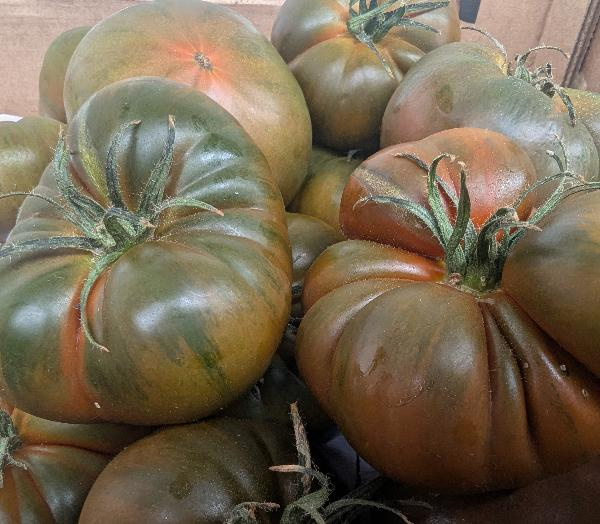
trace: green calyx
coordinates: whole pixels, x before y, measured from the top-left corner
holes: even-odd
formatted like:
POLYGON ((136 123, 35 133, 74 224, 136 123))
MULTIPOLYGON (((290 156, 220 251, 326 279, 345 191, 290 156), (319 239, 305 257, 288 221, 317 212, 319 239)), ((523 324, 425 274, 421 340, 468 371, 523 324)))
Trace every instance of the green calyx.
POLYGON ((560 48, 555 46, 543 45, 537 46, 528 50, 524 53, 516 56, 512 64, 509 63, 506 48, 494 37, 486 31, 473 26, 464 26, 460 29, 476 31, 487 37, 499 50, 503 56, 507 74, 526 82, 533 86, 547 96, 552 98, 557 94, 567 109, 571 126, 575 127, 576 119, 576 112, 571 100, 564 88, 557 83, 553 77, 553 68, 551 64, 547 63, 539 67, 534 70, 530 70, 527 66, 527 62, 532 53, 541 50, 548 50, 559 51, 568 61, 569 55, 560 48))
POLYGON ((0 488, 3 488, 3 474, 4 470, 7 466, 11 466, 26 470, 27 470, 27 466, 13 457, 12 453, 21 446, 21 441, 17 433, 11 418, 9 414, 2 410, 0 410, 0 488))
MULTIPOLYGON (((385 484, 385 479, 380 477, 357 489, 343 498, 333 502, 328 502, 332 493, 329 477, 315 468, 312 462, 310 448, 306 432, 301 420, 296 403, 291 405, 291 413, 299 464, 275 466, 268 468, 273 472, 299 475, 297 499, 284 508, 280 520, 280 524, 300 524, 309 522, 319 524, 341 524, 352 521, 363 508, 373 508, 387 511, 397 516, 407 524, 412 524, 401 511, 379 502, 365 498, 374 495, 385 484), (312 485, 315 480, 319 486, 314 490, 312 485)), ((245 502, 234 507, 224 524, 249 524, 258 522, 257 514, 261 511, 277 511, 282 509, 278 503, 245 502)), ((427 504, 413 501, 398 501, 404 504, 431 507, 427 504)))
POLYGON ((551 64, 547 63, 531 71, 527 68, 526 63, 531 54, 539 50, 552 50, 560 52, 568 61, 569 55, 560 48, 555 46, 542 45, 533 48, 521 55, 515 57, 514 64, 510 72, 511 75, 524 81, 532 85, 548 97, 552 98, 557 94, 567 109, 571 126, 575 126, 576 120, 576 114, 575 109, 570 98, 562 86, 555 82, 553 76, 553 69, 551 64))
POLYGON ((537 224, 568 196, 581 192, 600 189, 600 183, 586 181, 569 171, 567 162, 562 160, 555 152, 547 151, 549 155, 558 163, 559 173, 547 177, 537 182, 522 193, 512 206, 498 209, 477 231, 470 217, 471 204, 466 182, 465 164, 460 161, 460 195, 456 194, 453 187, 436 175, 439 163, 444 160, 456 161, 455 157, 446 153, 439 156, 429 165, 414 155, 403 152, 396 157, 410 160, 427 173, 427 193, 429 209, 408 199, 392 197, 366 196, 356 202, 355 207, 371 202, 399 207, 413 215, 425 225, 444 249, 447 280, 449 284, 477 293, 493 291, 500 283, 505 262, 512 248, 528 229, 540 230, 537 224), (530 193, 549 183, 558 183, 550 197, 525 220, 520 219, 516 210, 530 193), (453 222, 447 214, 443 201, 442 192, 456 211, 456 217, 453 222))
POLYGON ((105 270, 129 249, 152 238, 162 213, 167 209, 179 207, 189 207, 203 209, 223 216, 221 211, 207 203, 191 198, 165 198, 164 194, 173 161, 175 134, 174 117, 168 116, 168 136, 160 159, 155 165, 148 178, 136 211, 129 210, 122 196, 116 159, 119 148, 129 128, 139 126, 142 121, 133 121, 122 126, 111 141, 106 161, 106 182, 109 204, 105 208, 73 183, 69 170, 69 155, 64 134, 61 130, 53 161, 55 180, 61 196, 61 202, 37 193, 12 193, 0 195, 0 199, 15 196, 27 196, 39 198, 59 209, 63 217, 82 232, 81 236, 64 236, 43 238, 3 245, 0 249, 0 257, 22 254, 38 250, 59 249, 74 249, 87 251, 93 254, 90 271, 83 285, 80 298, 81 324, 87 340, 92 346, 105 351, 109 350, 95 340, 89 328, 86 308, 89 295, 96 281, 105 270))
POLYGON ((348 31, 361 42, 368 46, 379 58, 389 75, 395 77, 392 69, 376 45, 393 27, 409 27, 439 33, 438 30, 426 24, 413 20, 414 17, 450 5, 448 1, 409 3, 405 0, 380 0, 349 0, 349 16, 347 24, 348 31), (358 3, 358 11, 356 8, 358 3))

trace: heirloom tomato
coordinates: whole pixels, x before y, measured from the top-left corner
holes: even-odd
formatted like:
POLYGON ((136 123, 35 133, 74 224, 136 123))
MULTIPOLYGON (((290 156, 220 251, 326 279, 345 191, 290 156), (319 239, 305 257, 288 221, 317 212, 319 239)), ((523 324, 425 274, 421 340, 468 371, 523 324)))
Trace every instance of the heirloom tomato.
POLYGON ((378 148, 382 117, 390 97, 407 71, 427 52, 443 44, 460 39, 458 11, 454 2, 394 2, 355 0, 287 0, 279 10, 272 32, 272 41, 290 67, 303 90, 310 111, 315 141, 318 145, 346 152, 353 149, 373 151, 378 148))
POLYGON ((35 194, 25 200, 18 221, 0 255, 0 387, 7 400, 35 415, 68 422, 109 421, 151 425, 192 421, 222 408, 251 387, 265 372, 288 322, 291 298, 291 260, 283 202, 263 155, 232 116, 208 97, 184 85, 154 77, 125 80, 106 87, 89 99, 70 123, 67 135, 68 149, 60 142, 53 163, 45 172, 35 194))
MULTIPOLYGON (((24 118, 17 122, 0 122, 0 193, 27 192, 33 189, 37 184, 54 153, 53 149, 57 143, 60 129, 60 123, 49 118, 34 116, 24 118)), ((0 200, 0 243, 4 242, 15 223, 19 208, 25 198, 13 197, 9 199, 0 200)))
POLYGON ((90 29, 90 27, 78 27, 61 33, 50 45, 45 54, 39 77, 39 110, 41 114, 55 119, 62 122, 66 122, 63 94, 65 77, 70 58, 81 40, 90 29))
POLYGON ((556 172, 556 163, 546 154, 548 150, 557 151, 561 142, 568 160, 571 171, 590 180, 598 179, 599 165, 598 153, 591 135, 582 121, 569 115, 554 86, 545 93, 520 62, 510 68, 504 54, 483 44, 455 42, 441 47, 431 52, 411 69, 390 99, 383 118, 381 140, 381 147, 419 140, 442 130, 460 127, 484 128, 501 133, 515 141, 530 157, 540 177, 550 176, 556 172), (517 70, 523 74, 516 75, 517 70))
MULTIPOLYGON (((600 184, 583 182, 568 171, 549 179, 530 178, 527 157, 512 142, 494 133, 456 128, 455 133, 487 133, 487 149, 498 153, 487 156, 485 147, 450 148, 447 139, 431 151, 432 137, 417 143, 389 147, 368 160, 353 173, 342 198, 341 224, 350 240, 331 246, 314 262, 306 278, 303 299, 306 312, 298 333, 297 355, 299 368, 311 390, 361 456, 383 473, 406 484, 451 492, 479 492, 517 487, 552 474, 563 472, 600 455, 600 192, 600 184), (540 185, 557 184, 548 201, 528 199, 540 185), (464 164, 441 152, 459 154, 464 164)), ((565 161, 554 154, 558 173, 565 161)))
POLYGON ((8 523, 65 524, 76 524, 86 496, 94 481, 112 457, 128 445, 148 433, 149 428, 110 424, 67 424, 40 419, 13 408, 2 402, 2 411, 0 415, 0 438, 7 444, 2 449, 0 500, 0 521, 8 523))

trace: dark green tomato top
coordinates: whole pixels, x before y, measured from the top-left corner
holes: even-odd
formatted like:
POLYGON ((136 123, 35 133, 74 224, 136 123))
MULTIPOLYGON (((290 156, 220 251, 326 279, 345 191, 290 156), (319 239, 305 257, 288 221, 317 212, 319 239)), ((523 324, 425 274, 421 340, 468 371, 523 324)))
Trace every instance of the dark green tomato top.
MULTIPOLYGON (((291 261, 282 196, 272 180, 266 160, 234 118, 206 96, 183 85, 157 78, 139 78, 116 83, 96 93, 80 110, 68 129, 68 146, 71 153, 70 171, 76 186, 108 209, 105 171, 109 145, 122 125, 139 120, 141 124, 125 129, 116 157, 122 197, 129 211, 136 211, 143 188, 164 148, 169 114, 174 116, 176 131, 172 164, 164 196, 202 200, 223 211, 224 216, 191 207, 165 210, 149 228, 149 237, 127 249, 102 272, 92 288, 84 310, 93 338, 110 352, 101 351, 84 336, 80 308, 80 292, 97 257, 74 249, 44 249, 0 259, 0 368, 0 385, 8 400, 34 414, 56 420, 79 422, 103 420, 151 425, 190 421, 210 414, 246 391, 265 371, 287 324, 290 309, 291 261)), ((18 223, 7 242, 16 243, 34 239, 83 234, 65 219, 62 212, 39 198, 26 199, 18 223)), ((50 167, 35 192, 60 200, 53 171, 50 167)))

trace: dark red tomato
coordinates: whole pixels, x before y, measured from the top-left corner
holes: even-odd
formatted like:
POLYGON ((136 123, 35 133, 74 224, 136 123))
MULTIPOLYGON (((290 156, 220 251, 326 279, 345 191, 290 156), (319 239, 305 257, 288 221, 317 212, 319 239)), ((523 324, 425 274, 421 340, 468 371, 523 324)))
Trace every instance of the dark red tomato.
POLYGON ((64 81, 69 61, 75 49, 81 40, 90 29, 90 27, 78 27, 61 33, 50 45, 45 54, 39 78, 39 113, 65 123, 66 117, 63 97, 64 81))
POLYGON ((286 202, 291 201, 307 174, 311 144, 311 131, 309 114, 300 88, 274 47, 247 19, 224 6, 199 0, 160 0, 155 2, 145 2, 122 10, 94 26, 78 46, 70 62, 65 81, 65 104, 67 116, 70 120, 82 104, 96 91, 118 80, 140 76, 161 76, 187 85, 207 95, 232 114, 257 144, 265 156, 286 202))
MULTIPOLYGON (((222 524, 236 505, 245 502, 273 502, 283 504, 296 499, 296 475, 269 472, 270 466, 297 463, 293 434, 286 426, 248 420, 244 421, 227 418, 218 418, 196 424, 164 429, 132 445, 114 459, 98 478, 86 500, 79 524, 104 523, 111 520, 120 524, 172 522, 185 523, 222 524)), ((280 513, 258 512, 259 522, 279 522, 280 513)))
POLYGON ((289 207, 290 211, 312 216, 324 221, 336 230, 340 230, 339 219, 339 211, 343 190, 351 174, 361 161, 348 155, 342 156, 315 146, 312 151, 309 174, 304 184, 289 207))
MULTIPOLYGON (((18 122, 0 122, 0 194, 6 194, 12 192, 29 192, 38 184, 44 170, 51 161, 58 139, 60 128, 60 123, 48 118, 33 116, 22 119, 18 122)), ((0 243, 5 242, 7 237, 15 223, 18 211, 24 199, 20 197, 0 200, 0 243)))
MULTIPOLYGON (((600 454, 600 266, 600 192, 570 197, 539 223, 543 231, 528 231, 513 247, 504 266, 494 278, 469 278, 471 263, 488 263, 501 240, 491 233, 471 257, 463 274, 455 272, 441 260, 401 248, 360 239, 338 243, 327 249, 313 264, 306 278, 303 302, 307 311, 298 333, 297 355, 299 368, 310 389, 360 454, 382 473, 405 484, 452 492, 480 492, 521 486, 548 475, 566 471, 600 454)), ((386 212, 393 205, 383 200, 369 212, 386 216, 386 228, 408 228, 401 215, 386 212)), ((402 194, 405 182, 386 173, 382 177, 392 195, 402 194)), ((358 168, 352 175, 363 188, 372 170, 358 168)), ((347 201, 341 218, 344 229, 354 204, 347 201)), ((472 199, 473 213, 487 200, 472 199)), ((368 231, 369 214, 362 215, 368 231)), ((413 229, 426 227, 415 221, 413 229)))
MULTIPOLYGON (((373 151, 378 148, 382 117, 390 97, 407 71, 427 52, 443 44, 460 39, 458 11, 454 4, 414 16, 414 20, 436 29, 439 33, 409 26, 395 27, 388 32, 374 33, 369 32, 375 21, 354 27, 348 0, 287 0, 279 10, 272 32, 272 42, 289 65, 303 90, 311 115, 314 137, 317 144, 342 151, 357 149, 373 151), (365 38, 378 47, 380 57, 365 43, 365 38), (382 56, 388 68, 382 62, 382 56)), ((369 10, 379 9, 384 2, 370 2, 369 10)), ((352 8, 358 11, 358 2, 352 8)))
POLYGON ((109 424, 71 425, 41 419, 3 405, 4 413, 10 413, 16 435, 8 442, 13 459, 27 468, 8 464, 4 457, 3 468, 3 485, 0 489, 0 521, 8 523, 63 524, 76 524, 85 499, 93 483, 112 457, 128 445, 148 433, 148 428, 109 424))
MULTIPOLYGON (((427 205, 427 180, 425 174, 414 162, 398 155, 413 154, 429 164, 440 154, 449 151, 456 156, 456 162, 442 162, 437 171, 438 176, 451 187, 457 196, 460 192, 460 161, 466 164, 467 184, 471 200, 471 217, 476 228, 480 228, 484 223, 499 207, 510 206, 524 190, 538 179, 536 171, 526 153, 510 139, 498 133, 481 129, 456 128, 437 133, 416 142, 390 146, 367 159, 350 178, 345 188, 342 200, 343 231, 348 237, 371 240, 398 247, 430 257, 440 257, 444 254, 441 246, 428 230, 422 228, 416 219, 399 208, 371 203, 361 206, 354 207, 357 201, 369 195, 381 195, 406 198, 423 205, 427 205)), ((533 199, 527 199, 518 209, 520 216, 526 218, 531 210, 533 199)), ((454 209, 447 197, 444 201, 447 214, 454 216, 454 209)))
POLYGON ((451 43, 432 51, 409 72, 391 98, 385 112, 382 125, 381 147, 419 140, 443 130, 460 127, 484 128, 502 133, 517 143, 530 157, 540 177, 556 174, 556 163, 546 155, 546 150, 559 151, 559 139, 563 142, 571 171, 591 180, 597 179, 599 170, 598 154, 591 136, 582 121, 572 125, 559 96, 551 98, 525 80, 506 74, 507 66, 505 58, 497 51, 476 43, 451 43))
MULTIPOLYGON (((585 464, 565 473, 551 476, 515 490, 455 496, 444 495, 410 488, 405 485, 388 482, 377 492, 377 498, 385 500, 411 500, 415 503, 401 507, 410 521, 415 524, 504 524, 508 522, 519 524, 596 524, 598 520, 598 507, 597 502, 600 495, 600 459, 596 458, 585 464)), ((379 511, 370 518, 379 524, 398 524, 398 519, 394 516, 379 511)))
MULTIPOLYGON (((96 199, 101 211, 92 211, 91 226, 74 225, 65 219, 64 213, 42 200, 31 197, 26 200, 3 253, 22 242, 46 238, 46 245, 36 251, 15 253, 0 260, 0 353, 2 394, 15 405, 44 418, 73 422, 98 420, 152 425, 196 420, 227 405, 251 387, 266 371, 289 319, 291 296, 291 259, 283 202, 262 154, 234 118, 206 96, 186 86, 158 78, 141 78, 115 83, 93 95, 70 123, 68 137, 72 182, 85 196, 96 199), (114 162, 118 167, 122 204, 109 200, 106 175, 108 151, 117 131, 123 132, 114 162), (169 172, 162 205, 147 199, 148 182, 158 160, 169 172), (95 252, 52 248, 47 239, 74 236, 86 239, 95 252), (222 210, 223 215, 192 207, 160 210, 170 198, 202 200, 222 210), (82 304, 82 288, 88 284, 91 266, 100 273, 82 304), (173 136, 173 165, 163 158, 166 136, 173 136), (176 120, 174 132, 167 122, 170 113, 176 120), (147 214, 140 213, 144 202, 152 203, 147 214), (142 121, 137 126, 121 127, 133 121, 142 121), (86 317, 91 335, 84 332, 86 317)), ((65 202, 58 192, 54 169, 47 170, 35 191, 65 202)))

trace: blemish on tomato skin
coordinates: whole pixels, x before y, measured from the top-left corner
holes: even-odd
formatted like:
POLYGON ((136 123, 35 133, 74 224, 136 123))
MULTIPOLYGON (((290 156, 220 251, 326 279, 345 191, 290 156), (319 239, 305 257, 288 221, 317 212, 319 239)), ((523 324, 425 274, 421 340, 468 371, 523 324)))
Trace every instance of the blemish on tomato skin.
POLYGON ((444 85, 435 93, 435 97, 436 103, 439 108, 443 113, 448 114, 453 111, 453 94, 452 90, 449 85, 444 85))

